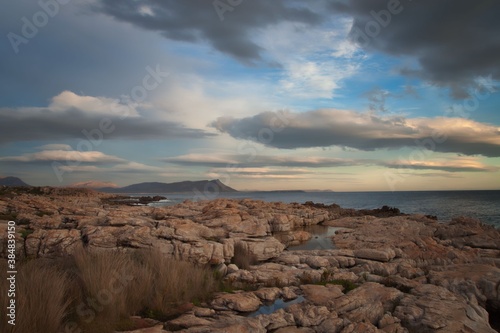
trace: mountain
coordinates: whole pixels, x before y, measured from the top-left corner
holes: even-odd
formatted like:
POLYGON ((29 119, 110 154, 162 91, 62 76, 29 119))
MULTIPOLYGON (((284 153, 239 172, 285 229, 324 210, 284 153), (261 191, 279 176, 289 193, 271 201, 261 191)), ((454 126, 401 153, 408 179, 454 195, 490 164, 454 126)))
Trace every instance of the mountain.
POLYGON ((187 193, 191 192, 202 193, 232 192, 237 192, 236 190, 222 183, 220 180, 216 179, 217 180, 186 181, 171 183, 151 182, 147 182, 135 184, 119 188, 107 187, 96 189, 103 192, 118 193, 187 193))
POLYGON ((79 182, 69 185, 69 187, 89 188, 93 189, 108 188, 118 188, 119 186, 111 182, 103 181, 82 181, 84 182, 79 182))
POLYGON ((22 186, 31 187, 19 178, 15 177, 2 177, 4 178, 0 178, 0 186, 22 186))

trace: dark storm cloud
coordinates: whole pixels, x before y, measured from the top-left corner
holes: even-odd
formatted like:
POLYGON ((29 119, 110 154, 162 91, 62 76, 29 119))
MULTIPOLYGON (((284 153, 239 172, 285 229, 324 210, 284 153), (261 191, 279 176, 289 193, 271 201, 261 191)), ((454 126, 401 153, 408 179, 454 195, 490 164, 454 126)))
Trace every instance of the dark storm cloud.
POLYGON ((285 149, 337 146, 353 148, 366 151, 372 151, 378 149, 398 149, 404 147, 416 147, 420 149, 426 148, 435 151, 457 153, 472 155, 480 154, 485 156, 496 157, 500 156, 500 129, 494 126, 460 118, 421 118, 383 117, 367 113, 363 114, 344 110, 327 109, 300 113, 285 113, 265 112, 252 117, 237 119, 230 117, 221 117, 211 124, 218 130, 235 138, 256 141, 268 146, 285 149))
POLYGON ((500 79, 500 2, 493 0, 472 1, 468 0, 448 0, 444 1, 424 0, 415 1, 381 0, 353 0, 351 1, 334 1, 329 4, 333 12, 351 15, 355 20, 349 36, 368 51, 377 51, 396 56, 411 56, 417 58, 420 68, 405 68, 400 71, 404 74, 416 76, 440 86, 451 88, 452 94, 455 98, 464 98, 468 96, 467 89, 475 85, 473 79, 478 76, 491 76, 496 80, 500 79), (395 8, 392 15, 387 8, 395 8))
POLYGON ((32 112, 21 112, 15 109, 5 109, 0 109, 0 144, 19 141, 42 140, 59 140, 75 138, 87 138, 82 131, 86 131, 93 140, 99 140, 100 136, 98 132, 102 134, 102 139, 154 139, 177 138, 202 138, 210 135, 200 130, 187 128, 177 123, 139 117, 122 117, 115 115, 89 114, 76 109, 70 109, 54 113, 51 109, 38 109, 32 112), (105 119, 105 123, 100 123, 105 119))
POLYGON ((262 0, 242 1, 236 6, 230 6, 227 1, 221 1, 231 8, 222 15, 222 21, 213 5, 217 1, 198 0, 148 0, 142 1, 120 0, 101 0, 95 10, 104 13, 122 21, 128 22, 145 29, 159 32, 168 39, 195 42, 202 40, 206 41, 219 51, 228 54, 245 63, 251 63, 262 60, 262 49, 252 37, 256 30, 285 21, 313 24, 319 23, 322 19, 320 14, 314 12, 295 1, 276 0, 272 1, 262 0))

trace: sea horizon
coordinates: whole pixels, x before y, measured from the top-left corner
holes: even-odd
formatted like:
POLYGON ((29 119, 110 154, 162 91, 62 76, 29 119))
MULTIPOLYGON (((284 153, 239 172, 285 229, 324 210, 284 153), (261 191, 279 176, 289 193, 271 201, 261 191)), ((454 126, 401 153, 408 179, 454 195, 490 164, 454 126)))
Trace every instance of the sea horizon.
POLYGON ((157 195, 164 195, 168 200, 158 203, 152 203, 153 206, 168 206, 177 204, 185 200, 209 200, 225 198, 232 199, 252 199, 270 202, 303 203, 310 201, 327 205, 337 204, 343 208, 362 209, 373 209, 385 206, 398 208, 404 214, 419 214, 436 216, 440 222, 445 222, 460 216, 472 217, 478 219, 482 222, 500 228, 500 190, 447 190, 445 191, 406 191, 392 192, 388 191, 370 192, 331 192, 269 191, 246 191, 213 193, 202 196, 198 193, 131 193, 125 194, 130 196, 157 195))

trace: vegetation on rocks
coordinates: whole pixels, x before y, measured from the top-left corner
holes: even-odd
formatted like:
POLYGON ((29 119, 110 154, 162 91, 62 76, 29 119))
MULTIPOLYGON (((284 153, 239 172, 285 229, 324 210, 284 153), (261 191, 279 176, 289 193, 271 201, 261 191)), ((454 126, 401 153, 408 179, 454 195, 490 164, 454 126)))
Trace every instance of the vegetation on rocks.
MULTIPOLYGON (((5 333, 48 332, 113 332, 128 325, 130 316, 136 314, 161 320, 166 320, 184 311, 185 304, 193 302, 200 303, 208 300, 219 284, 211 269, 196 266, 190 263, 168 258, 156 251, 144 251, 124 252, 112 251, 90 252, 80 248, 74 255, 55 259, 39 259, 29 260, 19 263, 17 279, 17 321, 15 326, 8 325, 6 315, 0 319, 0 331, 5 333)), ((5 309, 7 305, 7 281, 3 278, 0 282, 0 293, 1 307, 5 309)), ((1 260, 1 269, 6 272, 6 262, 1 260)))

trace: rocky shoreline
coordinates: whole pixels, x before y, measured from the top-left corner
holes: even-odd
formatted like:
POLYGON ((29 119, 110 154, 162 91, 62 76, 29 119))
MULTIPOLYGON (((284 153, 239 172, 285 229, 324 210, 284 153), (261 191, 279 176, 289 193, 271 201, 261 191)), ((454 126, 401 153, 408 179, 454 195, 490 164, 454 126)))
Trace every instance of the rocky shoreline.
POLYGON ((17 223, 16 243, 18 256, 30 258, 57 257, 69 254, 80 246, 99 251, 118 249, 125 251, 154 247, 166 255, 199 264, 209 264, 237 289, 216 295, 210 303, 189 306, 184 314, 166 322, 151 322, 151 327, 135 332, 343 332, 496 332, 500 315, 500 232, 493 227, 465 217, 441 223, 431 216, 406 215, 391 207, 370 211, 355 211, 332 205, 270 203, 248 199, 238 200, 220 199, 203 202, 186 201, 175 206, 158 207, 109 204, 114 196, 89 190, 42 188, 21 191, 3 188, 0 199, 0 256, 6 258, 6 221, 13 220, 17 223), (291 250, 286 247, 291 243, 305 241, 313 236, 302 227, 320 225, 339 228, 333 237, 334 248, 320 248, 309 250, 291 250), (254 259, 248 267, 238 267, 232 263, 238 246, 254 259), (278 300, 287 306, 268 314, 248 315, 278 300))

